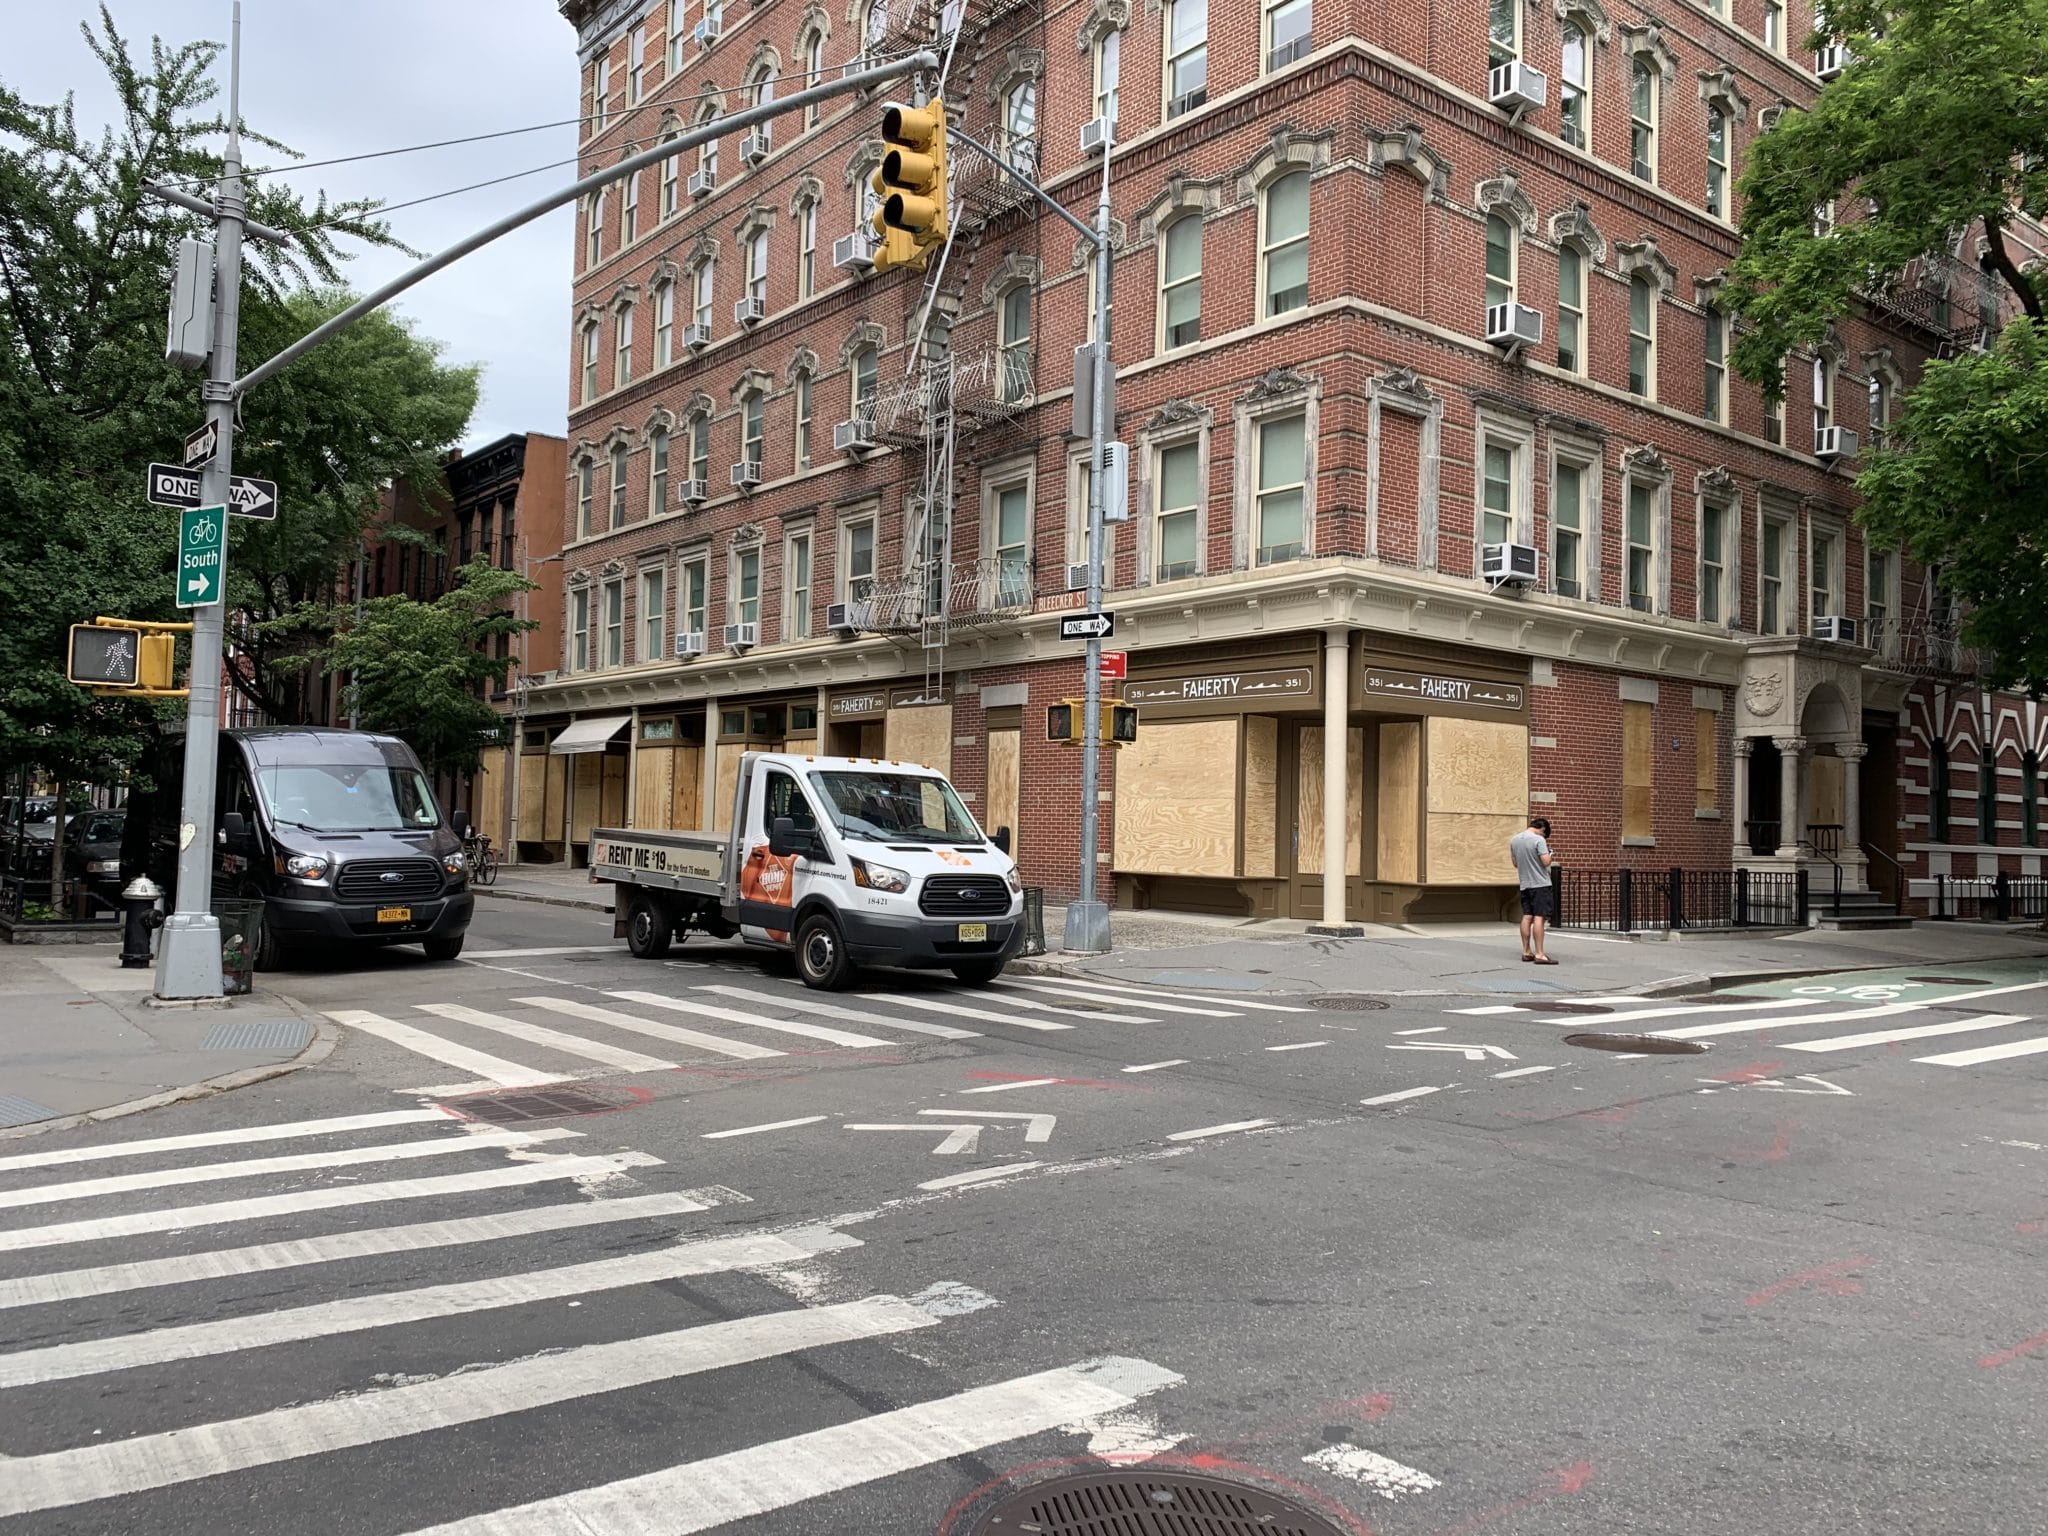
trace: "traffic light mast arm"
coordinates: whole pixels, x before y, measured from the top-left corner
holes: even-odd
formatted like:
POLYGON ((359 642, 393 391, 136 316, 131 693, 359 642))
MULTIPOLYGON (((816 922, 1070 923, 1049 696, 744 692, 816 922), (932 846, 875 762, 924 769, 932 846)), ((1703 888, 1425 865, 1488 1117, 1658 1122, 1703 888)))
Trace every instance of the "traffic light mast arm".
POLYGON ((1037 198, 1045 207, 1069 225, 1093 246, 1099 239, 1097 231, 1073 215, 1033 180, 1015 169, 1011 162, 990 147, 983 145, 963 132, 956 126, 948 124, 948 142, 962 142, 993 162, 1006 173, 1013 176, 1037 198))

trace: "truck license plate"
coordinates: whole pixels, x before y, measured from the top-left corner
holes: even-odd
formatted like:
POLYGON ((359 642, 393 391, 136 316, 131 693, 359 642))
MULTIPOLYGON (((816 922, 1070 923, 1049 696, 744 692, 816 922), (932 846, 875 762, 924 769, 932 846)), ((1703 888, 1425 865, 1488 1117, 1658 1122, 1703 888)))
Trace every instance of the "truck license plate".
POLYGON ((963 943, 986 943, 988 938, 988 929, 986 924, 978 923, 964 923, 959 925, 958 940, 963 943))
POLYGON ((413 918, 410 907, 386 907, 377 909, 376 919, 379 924, 409 922, 413 918))

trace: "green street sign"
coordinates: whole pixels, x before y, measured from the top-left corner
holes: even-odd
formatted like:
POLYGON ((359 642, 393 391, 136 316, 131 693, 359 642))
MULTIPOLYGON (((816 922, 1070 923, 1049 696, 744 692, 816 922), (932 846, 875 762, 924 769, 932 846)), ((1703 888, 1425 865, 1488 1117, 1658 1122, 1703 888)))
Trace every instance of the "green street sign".
POLYGON ((188 509, 181 513, 176 579, 176 604, 184 608, 209 606, 222 602, 227 507, 217 505, 188 509))

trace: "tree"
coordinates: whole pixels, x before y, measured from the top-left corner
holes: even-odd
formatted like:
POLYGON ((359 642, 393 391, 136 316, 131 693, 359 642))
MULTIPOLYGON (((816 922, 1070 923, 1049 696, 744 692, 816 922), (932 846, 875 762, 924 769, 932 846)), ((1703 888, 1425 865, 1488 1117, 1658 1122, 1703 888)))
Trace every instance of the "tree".
POLYGON ((1742 242, 1725 301, 1744 321, 1732 356, 1739 371, 1777 397, 1788 353, 1823 341, 1829 324, 1868 300, 1899 307, 1924 285, 1960 285, 1962 306, 1974 324, 1980 291, 2000 311, 2018 311, 1989 349, 1931 361, 1882 443, 1872 445, 1856 484, 1864 502, 1859 517, 1871 541, 1940 568, 1942 584, 1970 610, 1963 638, 1990 652, 1997 681, 2048 688, 2048 428, 2048 354, 2043 341, 2043 293, 2014 242, 2015 225, 2048 213, 2048 0, 1841 0, 1828 6, 1828 24, 1849 46, 1853 62, 1804 110, 1789 110, 1755 144, 1741 180, 1742 242))
POLYGON ((479 767, 482 749, 503 724, 503 716, 486 703, 485 692, 504 689, 515 659, 498 653, 499 643, 538 627, 535 621, 516 617, 509 606, 515 598, 538 587, 519 573, 492 567, 481 557, 459 570, 450 590, 431 603, 393 595, 366 601, 359 621, 342 605, 306 609, 274 627, 310 626, 314 631, 332 631, 322 664, 327 674, 348 676, 343 703, 359 712, 362 728, 395 733, 412 745, 431 772, 473 773, 479 767))

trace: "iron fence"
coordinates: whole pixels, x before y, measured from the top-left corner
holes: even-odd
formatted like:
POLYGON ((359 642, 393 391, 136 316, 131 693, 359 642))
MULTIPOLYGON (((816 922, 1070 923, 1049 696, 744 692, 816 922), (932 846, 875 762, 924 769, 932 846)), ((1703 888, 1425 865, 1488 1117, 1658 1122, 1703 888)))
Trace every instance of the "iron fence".
POLYGON ((1811 908, 1807 871, 1757 872, 1742 870, 1630 869, 1584 870, 1573 868, 1554 871, 1560 927, 1611 931, 1698 930, 1806 926, 1811 908))
POLYGON ((1912 882, 1917 896, 1924 902, 1928 918, 1951 921, 2009 922, 2048 920, 2048 876, 2013 876, 2002 873, 1988 877, 1956 877, 1941 875, 1912 882))

